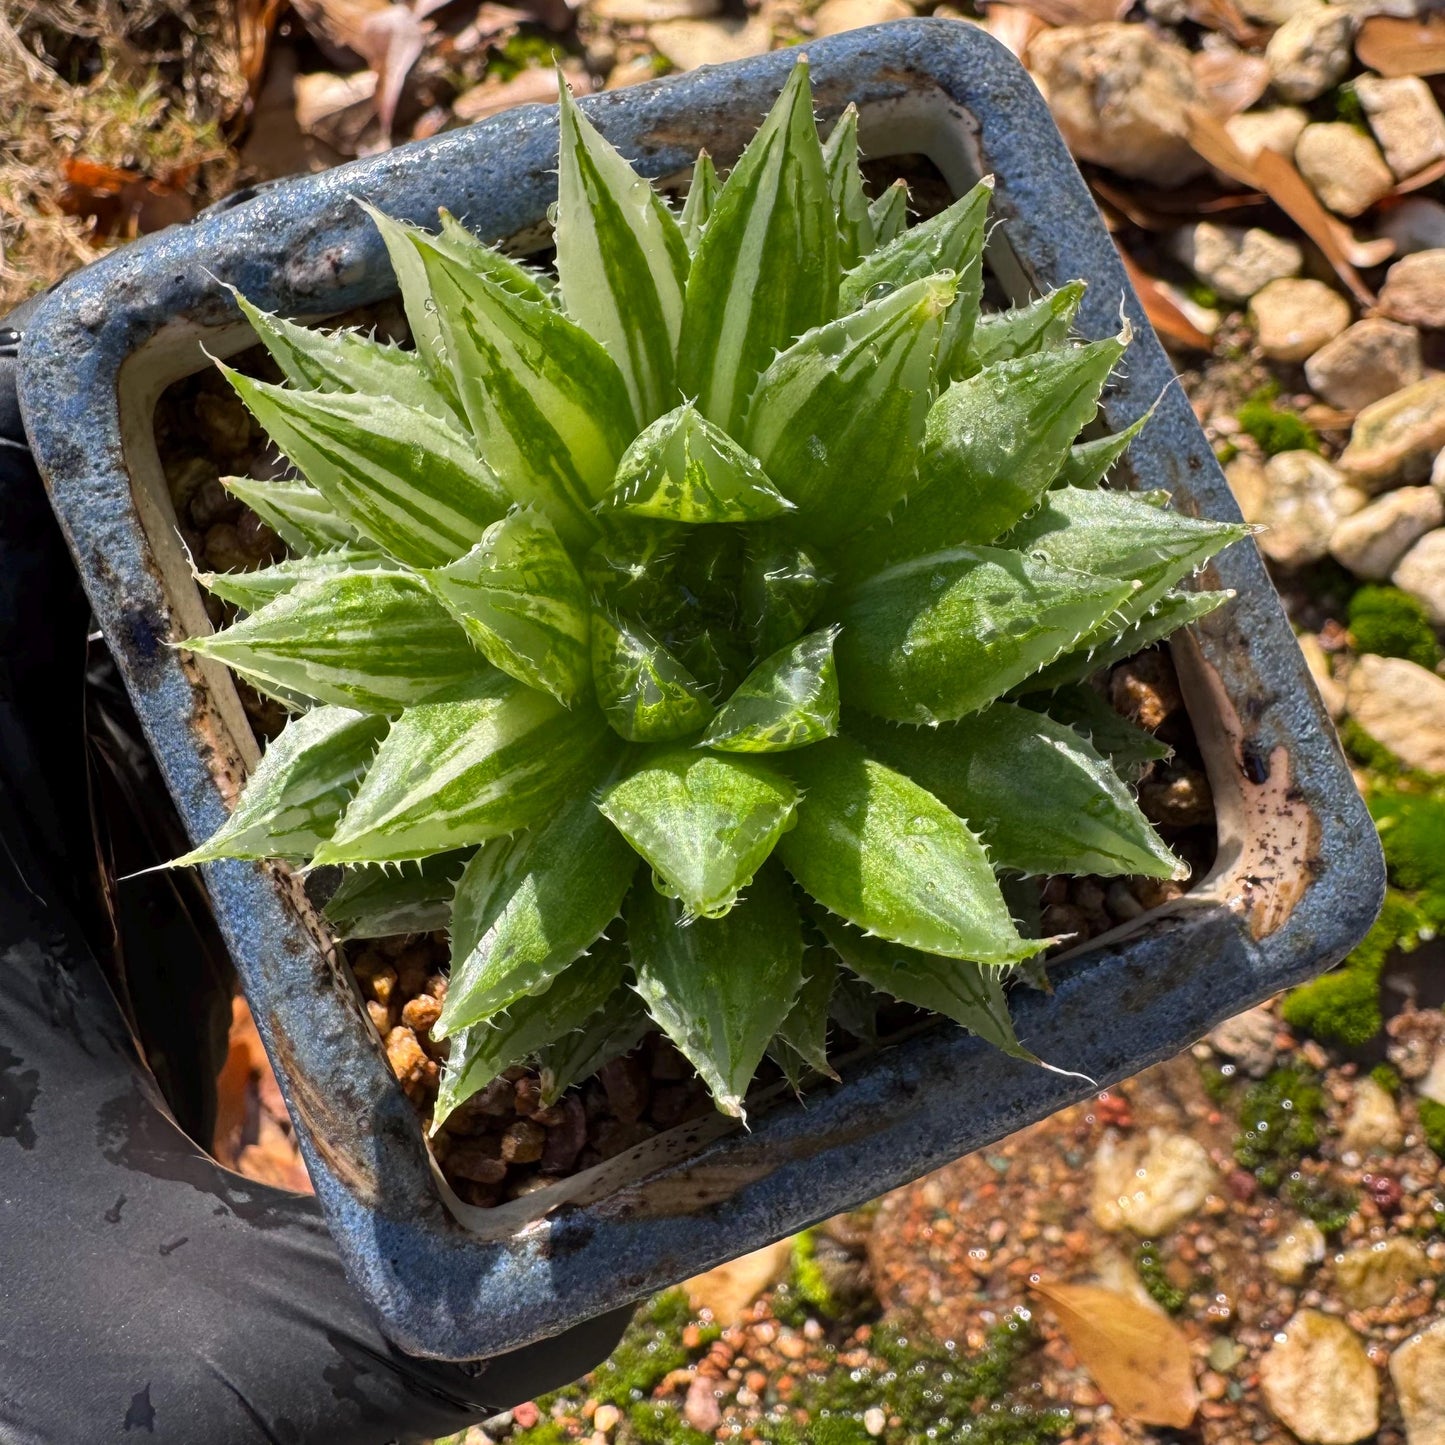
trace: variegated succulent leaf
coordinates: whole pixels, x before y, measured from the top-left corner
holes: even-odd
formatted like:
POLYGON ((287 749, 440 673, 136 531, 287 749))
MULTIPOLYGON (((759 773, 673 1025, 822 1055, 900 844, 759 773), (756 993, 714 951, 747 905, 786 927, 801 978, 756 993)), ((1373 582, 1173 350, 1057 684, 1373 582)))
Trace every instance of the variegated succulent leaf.
POLYGON ((802 982, 803 934, 797 907, 785 877, 774 863, 757 875, 746 899, 718 919, 688 918, 684 905, 648 887, 635 888, 629 900, 628 933, 638 989, 651 1015, 707 1083, 721 1112, 745 1118, 744 1095, 769 1043, 790 1012, 802 982))
POLYGON ((631 848, 599 812, 588 792, 566 801, 551 817, 531 828, 483 844, 472 857, 456 888, 451 919, 452 962, 447 999, 432 1037, 444 1037, 482 1021, 526 995, 540 992, 598 939, 618 915, 639 861, 631 848))
POLYGON ((719 918, 729 911, 795 819, 799 791, 786 775, 759 759, 715 755, 689 748, 672 747, 647 755, 630 773, 605 790, 597 806, 655 872, 658 888, 681 901, 686 917, 719 918))
POLYGON ((1072 343, 1081 284, 1000 315, 979 316, 988 184, 911 229, 904 185, 867 202, 851 109, 820 145, 803 62, 726 181, 700 156, 680 220, 570 100, 562 98, 555 277, 485 244, 447 213, 433 233, 370 210, 396 270, 412 346, 305 328, 237 299, 287 380, 280 386, 227 374, 299 476, 226 482, 292 553, 253 572, 201 577, 241 618, 185 646, 226 665, 299 714, 265 753, 229 822, 191 857, 275 857, 345 870, 326 914, 347 938, 449 926, 454 954, 444 1012, 431 1036, 451 1041, 435 1121, 514 1063, 540 1067, 548 1101, 657 1026, 690 1058, 723 1110, 737 1115, 765 1050, 797 1087, 829 1071, 828 1019, 869 1043, 881 998, 945 1013, 1021 1058, 1003 997, 1046 945, 1031 873, 1180 874, 1125 784, 1162 751, 1078 680, 1209 611, 1220 596, 1187 590, 1189 575, 1243 530, 1178 516, 1162 495, 1105 493, 1098 485, 1140 427, 1080 442, 1128 337, 1072 343))

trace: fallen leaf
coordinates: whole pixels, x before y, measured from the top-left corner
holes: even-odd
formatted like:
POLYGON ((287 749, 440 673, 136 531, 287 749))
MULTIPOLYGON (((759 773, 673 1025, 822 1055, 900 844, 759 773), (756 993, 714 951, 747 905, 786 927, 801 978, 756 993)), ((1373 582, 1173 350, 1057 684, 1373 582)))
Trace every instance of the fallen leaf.
POLYGON ((782 1277, 787 1270, 791 1254, 791 1239, 785 1239, 719 1266, 686 1282, 685 1287, 692 1307, 695 1311, 707 1309, 718 1324, 725 1328, 741 1322, 746 1311, 762 1292, 782 1277))
POLYGON ((1090 174, 1087 181, 1095 196, 1133 224, 1147 231, 1168 232, 1177 229, 1183 222, 1201 217, 1260 207, 1267 203, 1267 198, 1258 190, 1221 192, 1210 187, 1208 182, 1196 182, 1168 190, 1156 190, 1137 185, 1121 186, 1099 174, 1090 174))
MULTIPOLYGON (((289 0, 237 0, 235 15, 237 53, 241 74, 247 88, 239 112, 246 117, 253 110, 264 80, 268 53, 277 21, 289 0)), ((226 117, 229 121, 235 118, 234 114, 226 117)))
POLYGON ((1194 1420, 1198 1398, 1188 1344, 1179 1328, 1155 1307, 1098 1285, 1047 1283, 1033 1286, 1053 1310, 1065 1338, 1107 1399, 1120 1414, 1144 1424, 1185 1429, 1194 1420))
POLYGON ((1355 52, 1362 64, 1388 78, 1423 76, 1445 73, 1445 16, 1435 15, 1425 20, 1412 20, 1377 15, 1364 21, 1356 37, 1355 52))
POLYGON ((199 167, 190 163, 156 177, 75 157, 63 162, 62 173, 66 185, 59 202, 60 209, 68 215, 91 219, 98 237, 139 236, 190 220, 197 210, 189 188, 199 167))
POLYGON ((363 70, 346 75, 320 71, 297 75, 294 82, 294 108, 296 123, 303 134, 314 136, 343 154, 355 154, 363 132, 375 113, 374 99, 378 84, 376 71, 363 70))
POLYGON ((1264 57, 1249 55, 1233 49, 1206 49, 1195 53, 1191 58, 1191 66, 1196 84, 1211 114, 1224 119, 1245 111, 1263 95, 1270 82, 1270 71, 1264 57))
POLYGON ((1014 0, 1017 5, 1029 11, 1049 25, 1058 27, 1068 25, 1120 21, 1131 7, 1132 0, 1014 0))
POLYGON ((1119 254, 1131 284, 1150 323, 1163 338, 1177 346, 1203 351, 1212 350, 1212 338, 1193 323, 1181 307, 1167 292, 1158 280, 1144 272, 1120 245, 1119 254))
POLYGON ((1445 177, 1445 159, 1441 159, 1420 171, 1399 181, 1392 195, 1397 196, 1418 190, 1445 177))
MULTIPOLYGON (((472 122, 524 104, 556 102, 558 94, 558 79, 555 71, 548 68, 537 67, 524 70, 507 82, 487 81, 464 92, 452 104, 453 114, 460 120, 472 122)), ((588 94, 588 79, 585 74, 567 76, 575 95, 588 94)))
POLYGON ((1024 60, 1033 38, 1049 26, 1035 13, 1016 5, 995 4, 989 6, 981 27, 1002 44, 1017 58, 1024 60))
POLYGON ((1243 154, 1218 119, 1203 107, 1195 106, 1188 111, 1188 138, 1196 153, 1218 170, 1244 184, 1262 191, 1295 221, 1323 253, 1338 276, 1362 306, 1373 306, 1375 298, 1355 269, 1380 263, 1394 252, 1393 242, 1360 242, 1342 221, 1328 213, 1288 157, 1269 149, 1261 150, 1252 161, 1243 154))
POLYGON ((1267 40, 1270 32, 1250 21, 1240 10, 1234 0, 1188 0, 1186 12, 1190 20, 1209 29, 1224 32, 1238 44, 1251 48, 1262 47, 1267 40))

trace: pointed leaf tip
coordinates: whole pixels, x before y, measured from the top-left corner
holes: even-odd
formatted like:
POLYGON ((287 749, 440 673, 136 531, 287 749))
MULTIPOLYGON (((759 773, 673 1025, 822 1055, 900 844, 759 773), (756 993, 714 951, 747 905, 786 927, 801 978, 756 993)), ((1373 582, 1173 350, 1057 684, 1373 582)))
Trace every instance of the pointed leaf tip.
POLYGON ((634 440, 622 457, 614 484, 596 510, 614 509, 657 520, 691 524, 753 522, 771 519, 794 509, 792 503, 778 491, 757 461, 688 402, 659 418, 634 440))

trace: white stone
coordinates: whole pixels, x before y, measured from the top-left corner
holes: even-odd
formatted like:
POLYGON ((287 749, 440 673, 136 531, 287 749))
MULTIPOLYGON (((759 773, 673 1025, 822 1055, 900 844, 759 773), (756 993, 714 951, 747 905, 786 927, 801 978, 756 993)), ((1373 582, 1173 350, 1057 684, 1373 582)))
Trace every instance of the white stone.
POLYGON ((616 1428, 621 1418, 621 1410, 614 1405, 604 1403, 598 1406, 592 1421, 594 1430, 607 1434, 616 1428))
POLYGON ((1370 490, 1381 490, 1401 482, 1421 479, 1428 474, 1435 455, 1445 444, 1445 375, 1429 376, 1365 408, 1356 416, 1348 445, 1339 458, 1339 467, 1354 483, 1370 490))
POLYGON ((1325 706, 1332 719, 1337 722, 1344 717, 1346 710, 1345 692, 1342 684, 1333 677, 1328 657, 1315 634, 1307 632, 1296 635, 1296 640, 1325 706))
POLYGON ((1289 1322, 1282 1335, 1260 1361, 1259 1379, 1268 1408, 1307 1445, 1351 1445, 1374 1434, 1379 1427, 1378 1377, 1359 1339, 1344 1321, 1310 1310, 1300 1310, 1289 1322))
POLYGON ((1112 1232, 1127 1228, 1142 1238, 1158 1238, 1202 1207, 1216 1184, 1216 1174, 1206 1148, 1192 1136, 1151 1127, 1146 1137, 1134 1136, 1123 1141, 1111 1132, 1106 1134, 1095 1155, 1095 1175, 1091 1207, 1095 1222, 1112 1232))
POLYGON ((1301 10, 1312 8, 1319 0, 1239 0, 1238 9, 1248 18, 1270 26, 1280 26, 1301 10))
POLYGON ((1390 1373, 1405 1426, 1408 1445, 1445 1445, 1445 1318, 1396 1347, 1390 1358, 1390 1373))
POLYGON ((1414 1085, 1417 1095, 1445 1106, 1445 1046, 1437 1050, 1425 1075, 1414 1085))
POLYGON ((1379 235, 1394 242, 1398 256, 1404 256, 1427 250, 1445 248, 1445 205, 1426 197, 1408 196, 1387 210, 1378 220, 1377 229, 1379 235))
POLYGON ((678 19, 705 19, 717 14, 721 8, 721 0, 589 0, 588 12, 591 17, 608 20, 621 24, 649 24, 678 19))
POLYGON ((1350 673, 1347 692, 1348 712, 1364 731, 1400 758, 1409 767, 1431 772, 1445 772, 1445 679, 1409 660, 1365 654, 1357 659, 1350 673))
POLYGON ((1299 137, 1294 156, 1297 168, 1325 206, 1340 216, 1356 217, 1394 188, 1394 178, 1381 153, 1371 138, 1347 123, 1332 122, 1307 125, 1299 137))
POLYGON ((1303 110, 1291 105, 1246 113, 1231 117, 1225 123, 1226 132, 1245 158, 1252 161, 1262 150, 1273 150, 1286 157, 1292 156, 1300 134, 1308 123, 1308 116, 1303 110))
POLYGON ((1177 185, 1197 175, 1204 167, 1187 140, 1188 110, 1200 101, 1188 51, 1175 43, 1158 38, 1144 26, 1105 22, 1048 29, 1035 37, 1028 53, 1031 69, 1074 153, 1125 175, 1163 185, 1177 185))
POLYGON ((1342 1127, 1341 1148, 1364 1155, 1374 1150, 1393 1151, 1403 1143, 1404 1132, 1399 1112, 1392 1094, 1375 1080, 1367 1076, 1357 1081, 1350 1111, 1342 1127))
POLYGON ((1412 176, 1445 157, 1445 119, 1426 81, 1413 76, 1388 79, 1365 73, 1355 80, 1355 90, 1391 170, 1401 179, 1412 176))
POLYGON ((1434 329, 1445 328, 1445 247, 1418 252, 1398 260, 1389 268, 1379 298, 1379 308, 1385 314, 1401 322, 1434 329))
POLYGON ((766 53, 772 45, 772 25, 760 15, 745 18, 691 19, 673 20, 653 25, 648 29, 648 37, 660 54, 680 70, 688 70, 704 65, 725 63, 766 53))
POLYGON ((870 1437, 877 1438, 883 1434, 887 1424, 887 1418, 883 1409, 877 1406, 872 1406, 865 1410, 863 1420, 865 1430, 870 1437))
POLYGON ((1323 282, 1305 278, 1285 278, 1267 284, 1251 299, 1249 311, 1258 335, 1261 348, 1270 359, 1288 362, 1301 362, 1346 329, 1352 319, 1351 309, 1344 297, 1323 282))
POLYGON ((1207 1037, 1208 1044, 1218 1053, 1234 1061, 1243 1072, 1251 1077, 1262 1078, 1271 1070, 1276 1058, 1275 1038, 1278 1026, 1269 1006, 1261 1005, 1236 1016, 1217 1026, 1207 1037))
POLYGON ((1244 302, 1272 281, 1297 275, 1302 263, 1302 253, 1297 244, 1259 228, 1244 228, 1200 222, 1174 233, 1173 249, 1178 258, 1223 299, 1244 302))
POLYGON ((1351 44, 1356 22, 1354 16, 1342 6, 1319 4, 1298 11, 1285 21, 1269 40, 1265 52, 1276 92, 1287 101, 1300 102, 1313 100, 1340 81, 1348 70, 1352 59, 1351 44))
POLYGON ((1329 550, 1336 559, 1358 577, 1372 581, 1383 581, 1389 578, 1410 548, 1427 533, 1445 524, 1445 500, 1433 486, 1401 487, 1388 493, 1338 523, 1330 538, 1329 550))
POLYGON ((902 0, 824 0, 814 14, 814 33, 821 37, 899 19, 910 18, 914 13, 913 8, 902 0))
MULTIPOLYGON (((1389 1302, 1402 1285, 1413 1283, 1429 1271, 1429 1264, 1424 1252, 1416 1241, 1397 1235, 1371 1245, 1361 1245, 1347 1251, 1335 1264, 1335 1289, 1342 1303, 1354 1311, 1375 1308, 1389 1302)), ((1395 1142, 1385 1147, 1396 1148, 1402 1137, 1397 1116, 1395 1142)))
POLYGON ((1445 529, 1437 529, 1420 538, 1401 559, 1392 576, 1393 583, 1421 602, 1435 627, 1445 628, 1445 529))
POLYGON ((1322 1233, 1312 1221, 1302 1217, 1289 1226, 1279 1241, 1263 1256, 1266 1267, 1283 1283, 1297 1285, 1303 1282, 1310 1269, 1322 1262, 1325 1256, 1326 1242, 1322 1233))
POLYGON ((1264 554, 1282 565, 1296 567, 1320 560, 1328 554, 1330 539, 1340 520, 1364 505, 1365 496, 1346 484, 1334 467, 1313 452, 1299 450, 1280 453, 1267 462, 1264 469, 1267 486, 1263 501, 1254 519, 1265 529, 1256 539, 1264 554))
POLYGON ((1249 453, 1241 453, 1229 461, 1225 468, 1226 479, 1245 520, 1253 524, 1262 523, 1267 511, 1269 484, 1263 465, 1249 453))
POLYGON ((1419 332, 1414 328, 1378 317, 1369 317, 1357 322, 1312 355, 1305 363, 1305 377, 1311 389, 1332 406, 1355 412, 1421 379, 1423 375, 1419 332))

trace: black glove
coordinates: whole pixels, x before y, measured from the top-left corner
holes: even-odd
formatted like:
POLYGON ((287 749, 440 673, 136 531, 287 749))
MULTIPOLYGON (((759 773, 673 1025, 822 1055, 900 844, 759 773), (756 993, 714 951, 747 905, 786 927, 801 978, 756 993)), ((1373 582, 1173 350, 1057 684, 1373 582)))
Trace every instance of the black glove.
POLYGON ((22 437, 14 379, 17 314, 0 328, 0 1440, 6 1445, 87 1445, 129 1433, 183 1445, 362 1445, 431 1439, 575 1378, 609 1353, 628 1317, 624 1310, 495 1360, 459 1365, 410 1358, 387 1341, 347 1281, 314 1199, 256 1184, 219 1166, 181 1128, 207 1139, 228 1005, 229 967, 191 876, 163 874, 102 891, 97 852, 138 865, 166 856, 164 796, 107 659, 91 644, 87 685, 87 608, 22 437), (87 768, 87 704, 93 744, 111 766, 87 768), (114 808, 94 808, 96 792, 113 792, 114 808))

